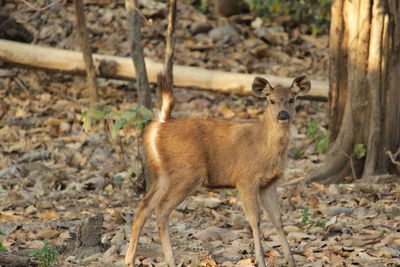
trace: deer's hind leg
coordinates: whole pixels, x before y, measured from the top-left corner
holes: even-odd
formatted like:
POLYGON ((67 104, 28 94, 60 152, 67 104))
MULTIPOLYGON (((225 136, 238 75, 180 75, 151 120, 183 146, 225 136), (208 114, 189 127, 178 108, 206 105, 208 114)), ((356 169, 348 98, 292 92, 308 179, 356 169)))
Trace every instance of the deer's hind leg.
POLYGON ((157 206, 155 207, 157 223, 165 259, 169 267, 176 267, 174 255, 169 233, 168 219, 171 212, 181 203, 199 186, 201 179, 193 179, 195 174, 191 172, 185 172, 179 171, 179 178, 176 174, 165 179, 165 187, 168 189, 164 191, 164 195, 161 198, 157 206))
POLYGON ((134 260, 137 248, 140 233, 145 223, 160 200, 162 194, 164 189, 160 185, 159 176, 157 180, 156 178, 151 185, 151 186, 145 197, 141 200, 136 211, 135 218, 131 229, 131 233, 129 246, 125 258, 125 265, 129 267, 134 267, 134 260))

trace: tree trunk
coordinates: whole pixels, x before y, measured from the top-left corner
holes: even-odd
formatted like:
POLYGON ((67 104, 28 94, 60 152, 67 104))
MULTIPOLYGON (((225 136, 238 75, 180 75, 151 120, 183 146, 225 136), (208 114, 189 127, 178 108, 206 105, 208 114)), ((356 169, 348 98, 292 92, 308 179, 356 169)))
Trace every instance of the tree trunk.
POLYGON ((125 5, 127 14, 128 26, 128 33, 129 39, 131 46, 131 55, 134 65, 136 72, 136 85, 138 93, 138 104, 143 106, 151 110, 152 106, 151 104, 150 93, 148 78, 146 69, 146 65, 144 60, 142 40, 140 31, 142 18, 139 12, 138 7, 138 0, 125 0, 125 5))
POLYGON ((330 145, 324 165, 310 175, 310 180, 326 183, 342 182, 346 176, 356 173, 357 178, 363 178, 396 170, 385 152, 390 151, 395 152, 400 144, 400 89, 398 85, 400 81, 400 40, 400 2, 393 0, 334 0, 332 7, 332 18, 330 36, 330 107, 329 111, 330 145), (362 154, 354 152, 355 146, 362 144, 366 149, 366 155, 360 158, 362 154))
POLYGON ((170 0, 169 2, 168 19, 168 28, 167 33, 166 48, 166 52, 164 69, 167 81, 169 88, 172 88, 173 84, 173 60, 174 54, 175 36, 176 12, 176 0, 170 0))
MULTIPOLYGON (((152 105, 150 95, 149 83, 147 73, 146 66, 144 58, 142 41, 141 34, 141 24, 142 18, 138 8, 138 0, 125 0, 125 6, 127 14, 128 28, 128 34, 131 46, 131 54, 136 73, 136 84, 138 95, 138 104, 145 107, 150 110, 152 109, 152 105)), ((146 169, 147 161, 146 156, 144 151, 143 140, 141 140, 140 144, 138 148, 138 155, 139 159, 142 164, 143 173, 143 177, 140 177, 139 182, 147 190, 151 184, 150 174, 147 167, 146 169)))
POLYGON ((86 25, 86 21, 85 17, 83 0, 75 0, 74 2, 77 21, 77 28, 79 35, 80 39, 80 43, 86 70, 87 78, 87 82, 89 90, 90 100, 92 103, 96 103, 98 100, 98 94, 94 64, 93 66, 92 51, 89 42, 88 34, 86 25))

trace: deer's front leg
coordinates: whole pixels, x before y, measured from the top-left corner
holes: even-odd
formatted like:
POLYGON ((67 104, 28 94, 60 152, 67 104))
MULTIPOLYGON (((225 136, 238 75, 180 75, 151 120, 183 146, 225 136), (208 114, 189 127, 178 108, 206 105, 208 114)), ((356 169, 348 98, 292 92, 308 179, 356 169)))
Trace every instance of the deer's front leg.
POLYGON ((268 214, 270 218, 276 229, 279 238, 283 248, 284 255, 289 264, 290 267, 295 267, 296 265, 285 234, 283 228, 282 220, 281 216, 280 207, 277 198, 276 187, 277 186, 273 185, 261 190, 260 191, 260 198, 263 206, 265 210, 268 214))
POLYGON ((237 188, 238 189, 240 198, 243 203, 246 216, 249 223, 252 229, 254 241, 255 253, 256 259, 259 267, 265 267, 265 263, 261 241, 260 228, 259 230, 260 218, 260 213, 258 205, 258 188, 249 187, 247 183, 246 185, 238 185, 237 188))

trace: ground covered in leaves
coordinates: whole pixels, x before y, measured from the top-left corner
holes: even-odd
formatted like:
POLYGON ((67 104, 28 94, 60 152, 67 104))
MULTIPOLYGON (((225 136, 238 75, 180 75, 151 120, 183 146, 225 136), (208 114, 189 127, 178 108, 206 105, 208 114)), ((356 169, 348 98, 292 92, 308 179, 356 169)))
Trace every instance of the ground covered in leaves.
MULTIPOLYGON (((119 138, 112 140, 106 123, 100 121, 87 132, 82 131, 82 115, 88 108, 85 80, 80 77, 14 69, 18 76, 0 80, 0 241, 5 250, 25 255, 44 246, 44 240, 59 251, 59 266, 122 266, 134 210, 143 194, 137 181, 141 174, 140 163, 137 159, 137 138, 139 134, 133 130, 120 132, 119 138), (101 242, 92 249, 80 251, 77 243, 85 220, 95 215, 100 218, 102 213, 104 224, 92 235, 99 235, 101 242)), ((326 186, 305 183, 306 174, 324 159, 319 140, 326 136, 326 104, 299 100, 295 123, 291 130, 292 140, 285 177, 278 189, 286 232, 297 263, 301 266, 398 266, 400 262, 400 211, 399 206, 400 188, 395 177, 384 176, 362 181, 349 179, 350 183, 326 186)), ((199 36, 190 26, 196 22, 207 22, 211 30, 232 22, 214 15, 205 16, 183 2, 178 7, 178 20, 177 63, 232 71, 269 73, 287 76, 307 72, 318 78, 326 77, 326 36, 314 37, 295 30, 270 29, 276 25, 259 25, 244 15, 237 18, 238 42, 234 34, 228 39, 213 39, 207 32, 199 36), (270 35, 266 40, 257 36, 257 28, 268 27, 270 35)), ((254 266, 254 260, 251 229, 247 223, 235 190, 201 190, 190 197, 170 215, 171 236, 179 266, 254 266)), ((174 116, 207 115, 239 121, 259 119, 265 107, 263 101, 255 98, 196 91, 176 88, 177 103, 174 116)), ((7 3, 6 7, 18 18, 27 20, 26 24, 34 33, 37 43, 72 49, 78 49, 74 27, 73 7, 69 4, 56 6, 42 12, 31 10, 19 2, 17 11, 15 3, 7 3)), ((105 0, 88 6, 88 20, 96 50, 102 53, 127 55, 126 25, 118 17, 125 17, 122 3, 111 3, 105 0)), ((145 16, 154 23, 145 25, 145 54, 151 58, 162 60, 164 38, 166 25, 164 4, 144 7, 145 16)), ((122 111, 131 108, 137 97, 129 83, 99 79, 101 102, 112 105, 115 110, 122 111)), ((154 218, 143 229, 136 263, 142 266, 161 266, 163 257, 154 218)), ((286 266, 277 235, 266 215, 261 225, 266 259, 271 266, 286 266)))

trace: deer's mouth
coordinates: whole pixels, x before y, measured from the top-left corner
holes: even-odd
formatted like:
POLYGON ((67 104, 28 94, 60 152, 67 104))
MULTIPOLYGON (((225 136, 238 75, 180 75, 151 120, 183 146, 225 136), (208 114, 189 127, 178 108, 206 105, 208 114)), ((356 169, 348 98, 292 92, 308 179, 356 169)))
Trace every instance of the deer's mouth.
POLYGON ((285 124, 289 122, 289 119, 285 119, 281 120, 283 119, 278 119, 278 122, 281 124, 285 124))
POLYGON ((290 117, 290 115, 287 111, 283 110, 282 110, 277 114, 277 118, 279 122, 285 122, 289 121, 290 117))

